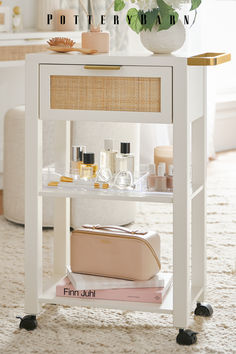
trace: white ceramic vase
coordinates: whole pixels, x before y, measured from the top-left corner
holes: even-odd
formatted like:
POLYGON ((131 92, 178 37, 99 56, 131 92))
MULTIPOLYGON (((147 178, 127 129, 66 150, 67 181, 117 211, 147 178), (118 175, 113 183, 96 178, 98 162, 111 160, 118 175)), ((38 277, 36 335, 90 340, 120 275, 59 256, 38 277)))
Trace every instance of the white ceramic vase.
POLYGON ((180 20, 174 25, 167 30, 163 30, 159 32, 157 30, 157 26, 153 27, 152 31, 147 30, 140 33, 140 38, 142 43, 145 48, 156 54, 160 53, 170 53, 179 49, 183 46, 186 38, 186 30, 184 26, 180 20))

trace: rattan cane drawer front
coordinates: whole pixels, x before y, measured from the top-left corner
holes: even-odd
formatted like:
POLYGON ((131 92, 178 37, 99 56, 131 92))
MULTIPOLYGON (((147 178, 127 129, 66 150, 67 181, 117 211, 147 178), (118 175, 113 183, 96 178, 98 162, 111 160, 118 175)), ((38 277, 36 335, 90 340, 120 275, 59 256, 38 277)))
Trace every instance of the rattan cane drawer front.
POLYGON ((95 76, 65 76, 53 75, 50 79, 50 105, 51 109, 87 110, 106 111, 119 111, 142 112, 160 112, 161 108, 161 78, 139 77, 117 77, 95 76))
POLYGON ((40 119, 47 120, 69 120, 92 121, 100 121, 155 123, 172 124, 172 67, 139 66, 131 65, 127 66, 117 65, 97 65, 95 56, 91 58, 95 61, 93 65, 79 65, 70 64, 62 65, 48 64, 40 65, 40 96, 39 115, 40 119))

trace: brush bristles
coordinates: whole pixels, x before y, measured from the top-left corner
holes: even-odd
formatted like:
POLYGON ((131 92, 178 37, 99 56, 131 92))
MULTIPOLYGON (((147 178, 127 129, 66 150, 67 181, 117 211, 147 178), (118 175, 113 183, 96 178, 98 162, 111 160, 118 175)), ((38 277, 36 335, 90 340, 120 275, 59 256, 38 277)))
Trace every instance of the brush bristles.
POLYGON ((72 40, 68 38, 60 37, 57 37, 53 38, 47 41, 47 42, 49 45, 50 46, 67 47, 71 48, 72 47, 74 46, 75 42, 72 40))

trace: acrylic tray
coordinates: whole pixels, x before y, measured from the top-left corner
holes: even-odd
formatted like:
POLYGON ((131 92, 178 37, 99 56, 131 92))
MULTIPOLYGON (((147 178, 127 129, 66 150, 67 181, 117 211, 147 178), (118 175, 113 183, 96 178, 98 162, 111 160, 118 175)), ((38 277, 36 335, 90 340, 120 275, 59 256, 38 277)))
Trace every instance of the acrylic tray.
POLYGON ((93 179, 85 180, 80 178, 80 177, 70 173, 66 172, 63 173, 61 170, 56 170, 53 166, 48 168, 44 168, 42 176, 43 188, 57 189, 58 190, 66 189, 78 191, 91 191, 102 190, 107 191, 105 190, 124 192, 130 191, 143 192, 147 192, 147 178, 149 173, 142 169, 134 174, 133 183, 131 187, 125 188, 119 188, 114 185, 114 181, 109 184, 109 188, 105 189, 101 188, 97 189, 93 186, 97 179, 93 179), (61 182, 60 180, 62 176, 66 177, 73 178, 73 182, 61 182), (51 182, 58 182, 58 186, 47 186, 51 182))

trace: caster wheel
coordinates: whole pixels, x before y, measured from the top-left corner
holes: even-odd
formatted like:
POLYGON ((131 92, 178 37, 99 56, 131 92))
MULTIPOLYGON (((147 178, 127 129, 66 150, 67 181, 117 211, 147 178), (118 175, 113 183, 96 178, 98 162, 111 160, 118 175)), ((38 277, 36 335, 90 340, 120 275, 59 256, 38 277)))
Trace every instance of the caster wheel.
POLYGON ((21 320, 19 326, 20 329, 24 328, 25 329, 29 331, 36 329, 38 324, 35 315, 27 315, 22 318, 18 316, 15 318, 19 318, 21 320))
POLYGON ((185 329, 179 329, 179 332, 176 338, 176 342, 181 345, 191 345, 195 343, 196 343, 197 339, 197 332, 193 332, 193 331, 189 329, 183 330, 185 329))
POLYGON ((194 313, 197 316, 210 317, 213 313, 213 309, 211 305, 207 303, 197 303, 197 306, 194 313))

